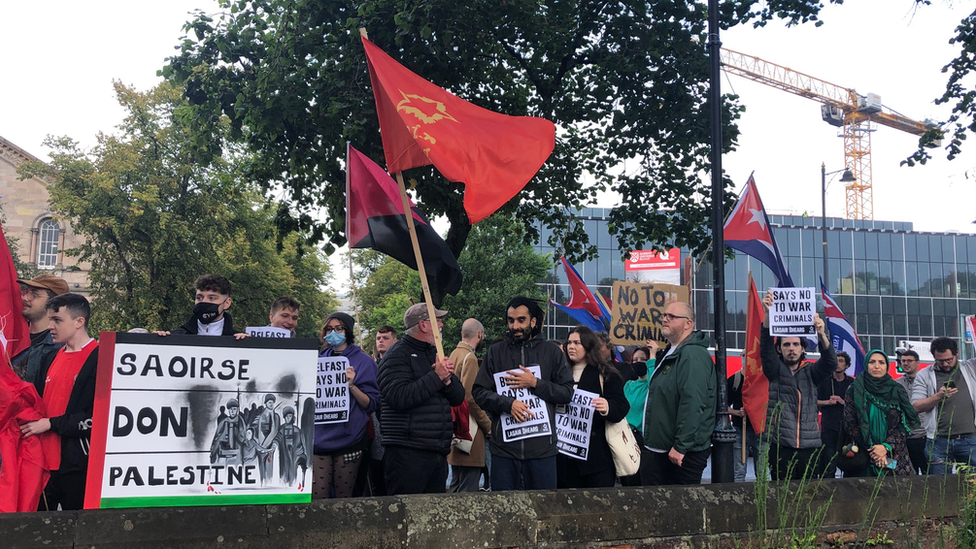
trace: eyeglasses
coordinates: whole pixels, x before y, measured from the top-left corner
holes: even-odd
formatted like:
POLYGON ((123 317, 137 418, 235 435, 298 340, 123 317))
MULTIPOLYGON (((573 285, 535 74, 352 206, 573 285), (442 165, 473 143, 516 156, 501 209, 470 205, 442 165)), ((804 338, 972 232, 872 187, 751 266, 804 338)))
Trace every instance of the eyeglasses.
POLYGON ((33 299, 37 299, 45 297, 48 295, 46 290, 43 290, 34 288, 28 289, 26 288, 22 290, 22 297, 30 296, 33 299))
POLYGON ((671 314, 669 313, 665 313, 662 315, 665 320, 671 321, 675 319, 690 319, 690 317, 671 314))
POLYGON ((956 358, 957 357, 949 357, 951 358, 943 359, 936 359, 932 362, 935 364, 946 366, 952 363, 956 358))
POLYGON ((346 329, 342 326, 330 327, 332 326, 327 326, 322 329, 323 334, 328 334, 333 332, 334 331, 338 333, 344 333, 346 329))

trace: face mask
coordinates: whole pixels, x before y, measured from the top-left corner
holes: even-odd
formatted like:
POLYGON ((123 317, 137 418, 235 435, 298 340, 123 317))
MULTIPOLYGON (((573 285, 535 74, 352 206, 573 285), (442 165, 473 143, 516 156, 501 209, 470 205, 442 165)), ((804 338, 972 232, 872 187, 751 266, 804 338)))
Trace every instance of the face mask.
POLYGON ((336 331, 332 331, 324 337, 325 342, 332 346, 337 346, 341 344, 345 341, 345 335, 336 331))
POLYGON ((634 372, 638 377, 642 377, 646 375, 648 371, 648 367, 646 362, 637 362, 632 364, 632 368, 634 372))
POLYGON ((201 324, 208 324, 214 322, 220 314, 219 308, 218 304, 205 302, 200 302, 195 305, 193 311, 194 316, 201 324))

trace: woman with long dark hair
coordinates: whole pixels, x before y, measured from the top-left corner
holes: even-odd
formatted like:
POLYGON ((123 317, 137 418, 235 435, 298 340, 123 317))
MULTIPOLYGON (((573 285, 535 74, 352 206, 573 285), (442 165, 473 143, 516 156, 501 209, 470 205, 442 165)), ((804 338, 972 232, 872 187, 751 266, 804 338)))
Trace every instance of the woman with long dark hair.
POLYGON ((557 487, 562 488, 580 488, 613 487, 616 475, 612 454, 606 439, 605 432, 607 422, 618 422, 625 417, 630 408, 623 391, 623 381, 616 369, 605 362, 599 350, 599 340, 592 330, 584 326, 577 326, 571 330, 565 344, 565 353, 572 368, 576 389, 598 394, 591 402, 594 411, 586 458, 581 460, 560 453, 557 458, 557 487))

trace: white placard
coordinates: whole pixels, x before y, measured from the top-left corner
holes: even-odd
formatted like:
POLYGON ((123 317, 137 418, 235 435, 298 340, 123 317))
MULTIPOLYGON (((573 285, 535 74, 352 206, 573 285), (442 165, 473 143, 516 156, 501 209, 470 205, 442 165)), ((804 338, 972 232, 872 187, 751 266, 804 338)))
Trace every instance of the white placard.
MULTIPOLYGON (((551 434, 551 427, 546 403, 529 388, 515 388, 507 386, 504 378, 511 375, 504 371, 493 374, 497 393, 504 396, 509 396, 526 404, 534 416, 530 419, 519 423, 510 413, 501 413, 500 420, 504 442, 509 442, 542 436, 547 436, 551 434)), ((541 379, 541 369, 539 365, 531 365, 526 368, 533 373, 536 377, 541 379)))
POLYGON ((292 332, 283 328, 278 328, 270 326, 254 327, 249 326, 244 330, 250 337, 273 338, 292 338, 292 332))
POLYGON ((814 317, 816 310, 816 294, 813 288, 773 288, 773 303, 769 312, 770 320, 769 324, 771 337, 800 337, 815 336, 814 317))
POLYGON ((598 394, 575 388, 571 403, 566 406, 566 413, 556 412, 556 423, 557 445, 560 453, 569 457, 581 460, 587 460, 593 419, 596 412, 593 406, 593 399, 598 398, 598 394))
POLYGON ((346 370, 350 365, 348 360, 345 356, 319 357, 316 379, 316 396, 315 423, 318 425, 336 423, 343 423, 349 421, 349 391, 346 370))

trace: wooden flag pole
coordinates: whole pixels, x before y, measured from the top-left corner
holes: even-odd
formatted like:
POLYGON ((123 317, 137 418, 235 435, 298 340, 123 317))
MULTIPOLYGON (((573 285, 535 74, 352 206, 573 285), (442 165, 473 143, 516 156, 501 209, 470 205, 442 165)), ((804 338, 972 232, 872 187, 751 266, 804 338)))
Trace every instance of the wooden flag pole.
POLYGON ((437 324, 435 309, 431 299, 428 281, 413 217, 402 174, 398 172, 396 176, 408 229, 416 261, 425 301, 439 361, 445 358, 440 329, 437 324))

